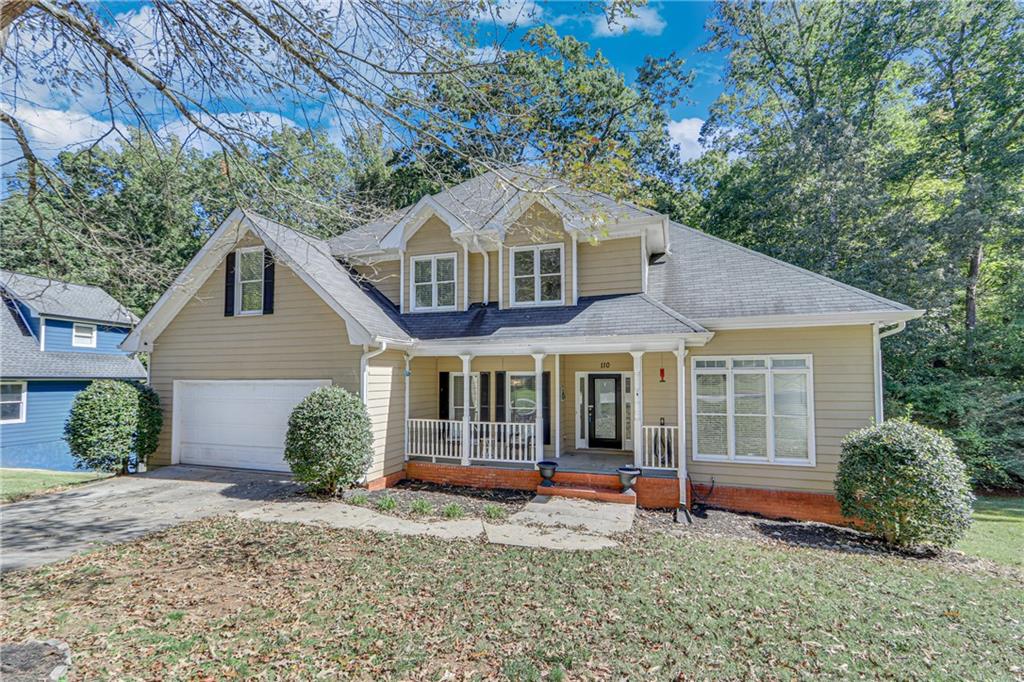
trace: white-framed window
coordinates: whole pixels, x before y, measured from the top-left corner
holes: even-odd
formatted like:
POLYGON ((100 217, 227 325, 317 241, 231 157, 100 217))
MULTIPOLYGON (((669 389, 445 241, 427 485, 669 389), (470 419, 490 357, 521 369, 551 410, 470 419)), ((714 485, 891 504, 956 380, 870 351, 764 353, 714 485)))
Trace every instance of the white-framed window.
POLYGON ((454 310, 456 306, 457 258, 455 253, 424 256, 416 256, 411 259, 412 277, 410 282, 412 307, 413 311, 436 310, 454 310))
POLYGON ((509 284, 511 304, 515 306, 532 305, 554 305, 563 303, 563 293, 564 253, 562 244, 548 244, 548 245, 512 247, 510 259, 510 280, 509 284))
MULTIPOLYGON (((464 403, 463 380, 464 375, 460 373, 450 373, 449 378, 450 385, 449 392, 449 409, 450 419, 461 422, 464 412, 463 407, 464 403)), ((480 404, 481 400, 480 389, 480 372, 470 372, 470 421, 480 421, 480 404)))
POLYGON ((26 419, 27 405, 27 382, 1 382, 0 387, 0 424, 24 423, 26 419))
POLYGON ((806 466, 815 466, 812 357, 808 355, 774 355, 770 356, 707 357, 695 356, 692 361, 692 434, 695 460, 806 466))
POLYGON ((507 376, 506 396, 507 416, 508 421, 515 423, 535 423, 537 415, 537 396, 536 373, 519 373, 509 372, 507 376))
POLYGON ((240 248, 236 252, 236 265, 235 308, 237 315, 262 315, 264 304, 264 246, 240 248))
POLYGON ((93 324, 78 323, 76 321, 72 326, 72 347, 78 347, 95 348, 97 344, 97 326, 93 324))

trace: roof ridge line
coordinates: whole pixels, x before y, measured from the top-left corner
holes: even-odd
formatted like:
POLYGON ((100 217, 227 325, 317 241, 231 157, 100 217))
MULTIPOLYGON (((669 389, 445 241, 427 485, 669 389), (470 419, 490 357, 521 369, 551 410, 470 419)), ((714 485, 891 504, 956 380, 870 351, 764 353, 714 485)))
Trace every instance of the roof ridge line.
POLYGON ((790 269, 834 285, 888 306, 898 311, 912 310, 912 308, 873 293, 843 282, 757 251, 741 245, 675 221, 670 221, 670 225, 686 230, 702 237, 707 238, 753 255, 757 257, 786 267, 790 269))

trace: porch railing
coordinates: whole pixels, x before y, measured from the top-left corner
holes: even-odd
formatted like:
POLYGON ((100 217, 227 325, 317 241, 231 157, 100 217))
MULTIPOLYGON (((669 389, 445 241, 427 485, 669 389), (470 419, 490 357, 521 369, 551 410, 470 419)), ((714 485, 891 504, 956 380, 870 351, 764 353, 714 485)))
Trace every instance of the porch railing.
MULTIPOLYGON (((532 463, 536 459, 535 447, 536 427, 534 423, 480 422, 470 422, 469 460, 492 462, 532 463)), ((464 456, 462 442, 463 422, 454 420, 422 419, 409 419, 407 423, 407 455, 420 457, 460 459, 464 456)))
POLYGON ((679 437, 679 430, 677 426, 652 425, 643 425, 642 433, 641 466, 645 468, 666 469, 678 469, 679 437))

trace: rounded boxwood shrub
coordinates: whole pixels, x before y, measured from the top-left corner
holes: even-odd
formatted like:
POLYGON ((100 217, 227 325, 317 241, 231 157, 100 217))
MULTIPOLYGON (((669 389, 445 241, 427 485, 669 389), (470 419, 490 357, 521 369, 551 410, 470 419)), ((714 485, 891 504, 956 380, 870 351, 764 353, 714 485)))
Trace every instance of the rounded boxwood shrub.
POLYGON ((861 519, 866 529, 893 545, 904 546, 924 543, 948 547, 961 537, 970 525, 973 499, 964 463, 957 456, 952 441, 935 430, 904 420, 891 420, 849 434, 844 440, 835 484, 838 502, 844 515, 861 519))
POLYGON ((162 415, 157 394, 148 386, 128 381, 100 380, 93 382, 75 397, 65 429, 64 436, 77 467, 108 472, 127 472, 129 468, 145 461, 156 448, 162 424, 162 415))
POLYGON ((372 453, 372 438, 369 418, 364 403, 358 398, 341 387, 322 387, 313 391, 295 407, 290 417, 285 444, 285 457, 296 479, 304 483, 312 492, 320 494, 335 494, 342 489, 353 486, 364 476, 370 464, 372 453))

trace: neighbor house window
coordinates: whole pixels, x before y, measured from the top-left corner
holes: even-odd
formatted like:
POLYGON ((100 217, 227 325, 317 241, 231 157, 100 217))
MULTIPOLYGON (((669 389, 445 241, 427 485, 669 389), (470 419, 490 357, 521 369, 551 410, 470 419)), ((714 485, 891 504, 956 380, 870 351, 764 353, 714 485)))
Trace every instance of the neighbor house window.
POLYGON ((26 416, 26 382, 2 382, 0 386, 0 423, 4 424, 11 423, 24 423, 26 416))
POLYGON ((239 315, 247 315, 262 314, 264 306, 264 247, 252 247, 238 250, 237 255, 236 278, 236 309, 239 315))
POLYGON ((536 421, 537 407, 536 375, 532 373, 509 373, 508 378, 508 391, 507 402, 509 414, 509 421, 516 423, 532 423, 536 421))
POLYGON ((412 292, 413 310, 450 310, 455 308, 456 276, 456 254, 444 254, 427 256, 413 257, 411 261, 413 273, 412 292))
POLYGON ((693 427, 694 459, 699 460, 804 465, 814 465, 812 369, 810 356, 767 356, 763 357, 693 358, 693 427))
POLYGON ((528 305, 561 303, 563 299, 563 248, 561 244, 513 248, 511 252, 512 265, 510 286, 512 293, 512 304, 517 305, 528 305))
MULTIPOLYGON (((450 410, 451 420, 462 421, 464 413, 464 375, 460 373, 450 373, 450 410)), ((480 421, 480 372, 473 372, 470 376, 470 421, 480 421)))
POLYGON ((96 325, 78 323, 74 323, 72 330, 72 347, 82 347, 95 348, 97 341, 97 329, 96 325))

